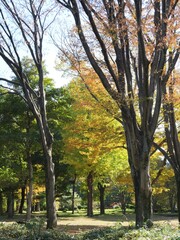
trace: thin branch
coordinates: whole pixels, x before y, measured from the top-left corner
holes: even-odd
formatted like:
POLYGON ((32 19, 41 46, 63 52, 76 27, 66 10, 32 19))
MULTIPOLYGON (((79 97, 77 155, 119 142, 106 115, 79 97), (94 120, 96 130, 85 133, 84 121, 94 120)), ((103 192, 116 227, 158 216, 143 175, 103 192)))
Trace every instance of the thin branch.
POLYGON ((162 163, 162 165, 158 171, 158 172, 156 176, 152 181, 151 184, 152 186, 157 182, 163 171, 166 165, 166 159, 165 157, 162 163))
POLYGON ((21 84, 16 82, 12 80, 9 80, 4 78, 0 78, 0 81, 3 81, 8 83, 12 85, 12 84, 17 86, 21 86, 21 84))
POLYGON ((27 99, 19 92, 15 89, 8 87, 4 86, 0 84, 0 87, 5 88, 3 89, 9 90, 5 93, 1 93, 0 95, 8 94, 12 94, 20 96, 25 102, 26 103, 27 103, 27 99))

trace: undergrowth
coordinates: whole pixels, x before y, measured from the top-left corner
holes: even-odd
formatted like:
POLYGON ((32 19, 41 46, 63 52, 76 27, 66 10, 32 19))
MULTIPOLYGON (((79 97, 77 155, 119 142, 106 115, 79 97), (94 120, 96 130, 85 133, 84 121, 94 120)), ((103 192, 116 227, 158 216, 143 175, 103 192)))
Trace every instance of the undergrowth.
POLYGON ((149 229, 145 227, 140 229, 136 229, 132 228, 132 226, 128 228, 120 226, 114 227, 109 227, 96 229, 86 232, 73 235, 58 231, 59 230, 45 230, 45 221, 41 218, 36 218, 25 224, 0 224, 0 240, 15 240, 13 239, 20 240, 118 240, 122 239, 127 240, 152 240, 150 239, 157 240, 180 240, 180 231, 178 228, 174 228, 167 223, 163 225, 157 225, 149 229))

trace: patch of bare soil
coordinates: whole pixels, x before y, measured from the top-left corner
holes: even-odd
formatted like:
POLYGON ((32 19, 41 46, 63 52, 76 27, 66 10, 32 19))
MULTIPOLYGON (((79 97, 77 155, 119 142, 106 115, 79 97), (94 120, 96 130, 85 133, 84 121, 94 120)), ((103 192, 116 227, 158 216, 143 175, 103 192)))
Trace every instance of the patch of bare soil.
MULTIPOLYGON (((73 234, 79 233, 95 229, 113 226, 121 226, 123 227, 134 226, 135 216, 134 214, 121 215, 113 214, 108 214, 106 215, 96 215, 92 217, 81 216, 81 217, 76 216, 66 217, 58 217, 58 223, 57 230, 68 233, 73 234)), ((158 215, 154 214, 153 220, 154 224, 163 224, 161 225, 169 224, 173 226, 174 227, 178 227, 178 220, 177 216, 168 215, 158 215)), ((17 219, 0 219, 0 223, 11 224, 15 223, 25 222, 24 217, 20 216, 19 216, 15 218, 17 219)))
MULTIPOLYGON (((82 232, 94 229, 106 227, 111 226, 121 226, 128 227, 129 225, 133 225, 135 217, 132 213, 132 215, 123 216, 112 215, 96 216, 89 218, 91 217, 67 217, 63 218, 63 217, 58 219, 58 229, 64 232, 71 233, 75 234, 76 233, 82 232)), ((179 225, 178 224, 177 216, 167 216, 155 215, 153 218, 154 224, 158 223, 159 224, 169 224, 175 227, 179 225)))

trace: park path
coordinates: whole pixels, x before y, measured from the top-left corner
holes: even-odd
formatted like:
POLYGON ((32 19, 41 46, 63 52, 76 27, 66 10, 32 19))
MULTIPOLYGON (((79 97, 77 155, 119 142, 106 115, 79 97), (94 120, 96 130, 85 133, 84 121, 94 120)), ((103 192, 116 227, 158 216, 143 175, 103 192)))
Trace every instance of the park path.
MULTIPOLYGON (((135 216, 134 214, 122 215, 113 214, 111 215, 96 215, 92 217, 82 216, 58 216, 58 224, 57 229, 58 229, 62 232, 70 233, 74 234, 94 229, 113 226, 125 226, 123 227, 129 226, 133 226, 134 224, 135 216)), ((169 224, 175 227, 178 227, 178 223, 177 216, 167 215, 154 215, 153 220, 155 225, 156 224, 169 224)), ((11 224, 17 222, 17 220, 22 220, 23 222, 23 219, 14 219, 6 221, 5 219, 0 221, 1 222, 7 224, 11 224)))
MULTIPOLYGON (((112 226, 128 226, 133 224, 134 219, 134 215, 127 216, 129 217, 124 216, 118 217, 120 216, 96 216, 89 218, 91 217, 59 217, 58 220, 58 228, 62 231, 71 233, 76 233, 85 231, 97 228, 112 226)), ((167 223, 175 227, 179 225, 178 224, 177 216, 167 216, 155 215, 153 221, 154 219, 154 224, 158 223, 163 224, 167 224, 167 223)))

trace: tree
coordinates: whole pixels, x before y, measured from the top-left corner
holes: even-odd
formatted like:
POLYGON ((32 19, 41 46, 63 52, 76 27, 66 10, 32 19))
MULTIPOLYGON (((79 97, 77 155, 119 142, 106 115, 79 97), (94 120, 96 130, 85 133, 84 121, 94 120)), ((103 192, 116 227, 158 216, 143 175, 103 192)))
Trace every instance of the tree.
POLYGON ((134 185, 136 209, 136 226, 141 228, 147 219, 151 219, 151 196, 152 194, 149 169, 150 167, 150 151, 158 121, 162 98, 162 89, 166 84, 172 71, 175 66, 179 56, 179 45, 176 41, 178 37, 178 25, 175 17, 179 10, 178 1, 171 1, 167 0, 157 1, 126 1, 122 0, 118 1, 114 0, 103 1, 73 0, 57 0, 57 2, 69 10, 73 15, 79 38, 90 63, 99 77, 103 85, 109 94, 116 102, 120 108, 126 138, 126 142, 128 154, 128 158, 134 185), (174 48, 173 52, 169 55, 168 47, 173 43, 174 48), (170 66, 166 65, 168 57, 172 58, 170 66), (172 38, 172 30, 174 37, 172 38), (84 15, 86 16, 84 21, 84 15))
MULTIPOLYGON (((179 179, 180 173, 180 144, 179 140, 180 138, 178 133, 179 114, 179 96, 178 98, 179 92, 179 80, 178 82, 179 75, 174 72, 173 72, 169 80, 169 84, 163 89, 163 103, 164 121, 164 125, 166 138, 167 146, 167 152, 169 157, 168 159, 174 171, 176 183, 177 193, 177 200, 178 216, 178 220, 180 224, 180 177, 179 179)), ((169 65, 173 64, 172 63, 172 59, 170 54, 169 65)))
MULTIPOLYGON (((101 207, 103 203, 105 186, 112 177, 111 175, 115 175, 120 168, 119 159, 124 159, 124 163, 127 161, 126 149, 120 151, 124 144, 124 136, 120 134, 116 135, 117 131, 122 132, 119 122, 116 121, 111 114, 106 111, 100 104, 97 107, 97 102, 92 97, 87 88, 87 82, 89 87, 93 93, 98 93, 99 89, 102 90, 99 95, 103 100, 103 104, 110 101, 109 97, 104 89, 102 88, 101 83, 97 78, 96 81, 91 81, 97 77, 89 69, 84 73, 85 83, 79 78, 74 80, 68 85, 67 89, 74 100, 71 105, 72 121, 66 124, 64 131, 64 139, 65 147, 64 162, 73 166, 77 175, 86 179, 87 193, 87 216, 93 216, 93 193, 96 186, 99 186, 99 193, 101 196, 101 207)), ((102 209, 101 213, 104 212, 102 209)))
MULTIPOLYGON (((37 129, 34 118, 30 112, 29 112, 27 107, 22 99, 15 95, 5 95, 1 97, 0 109, 1 117, 1 124, 6 131, 0 130, 3 137, 2 146, 7 146, 7 151, 10 152, 12 151, 19 161, 26 162, 27 166, 28 174, 22 170, 22 174, 19 175, 21 184, 22 193, 22 197, 19 211, 22 213, 24 203, 25 199, 25 189, 28 182, 28 188, 29 190, 28 197, 27 213, 26 217, 29 221, 31 214, 31 210, 32 188, 32 163, 31 159, 33 146, 35 150, 38 146, 37 141, 37 129), (13 148, 10 146, 14 146, 13 148)), ((17 167, 20 163, 16 164, 17 167)), ((13 161, 13 157, 12 159, 9 161, 13 161)), ((15 168, 14 171, 18 171, 15 168)))
POLYGON ((34 1, 16 1, 16 5, 12 0, 3 0, 0 4, 0 26, 1 30, 0 39, 0 56, 9 67, 17 78, 19 82, 17 83, 2 77, 0 79, 2 83, 4 82, 7 84, 1 84, 12 94, 17 94, 22 97, 32 112, 38 124, 45 161, 46 183, 47 222, 47 228, 54 228, 57 224, 57 220, 55 206, 55 195, 54 188, 55 184, 54 169, 54 164, 52 158, 52 151, 53 137, 49 128, 47 119, 46 108, 46 96, 44 86, 43 55, 42 49, 44 36, 47 29, 53 20, 52 16, 48 20, 48 16, 52 9, 51 5, 45 5, 45 1, 41 0, 35 3, 34 1), (38 85, 35 87, 22 67, 21 52, 23 48, 30 54, 38 73, 38 85), (18 89, 8 87, 8 82, 19 86, 18 89))

